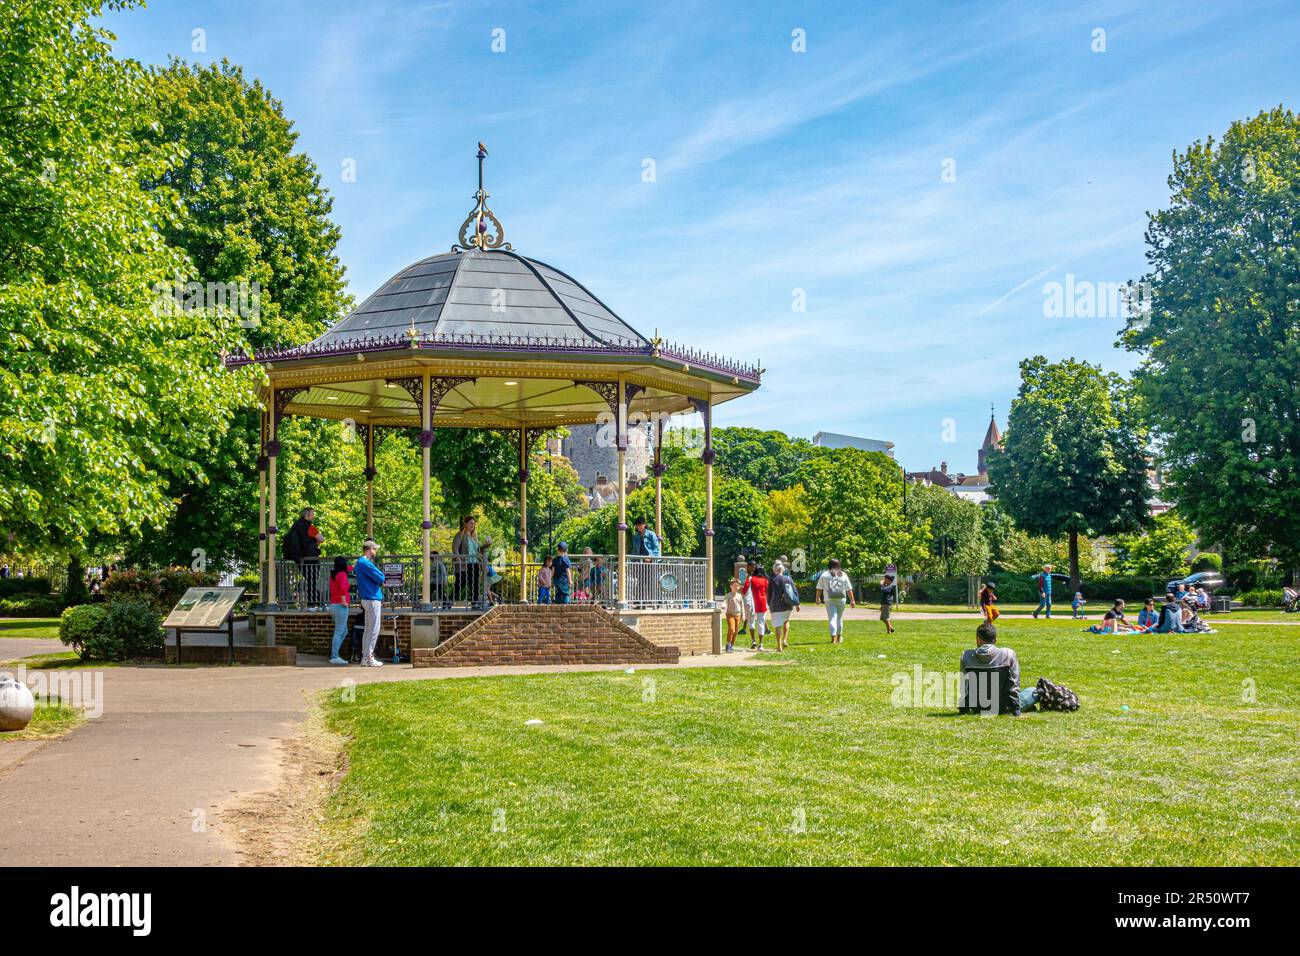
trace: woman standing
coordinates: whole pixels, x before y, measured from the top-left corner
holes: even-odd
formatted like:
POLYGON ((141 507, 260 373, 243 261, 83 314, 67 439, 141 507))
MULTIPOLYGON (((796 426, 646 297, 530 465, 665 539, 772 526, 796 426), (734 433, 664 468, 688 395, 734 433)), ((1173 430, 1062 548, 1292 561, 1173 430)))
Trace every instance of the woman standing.
POLYGON ((747 583, 754 605, 754 616, 752 626, 752 634, 751 649, 764 650, 763 643, 766 627, 766 615, 768 608, 767 596, 769 583, 766 573, 762 566, 758 565, 747 583))
POLYGON ((339 656, 342 642, 346 635, 349 617, 350 594, 349 573, 351 569, 343 556, 335 556, 328 583, 330 604, 329 609, 335 625, 331 641, 330 663, 336 665, 345 665, 349 662, 339 656))
POLYGON ((895 630, 890 620, 893 606, 898 601, 898 588, 895 573, 887 571, 880 583, 881 595, 881 607, 880 618, 885 625, 888 634, 893 634, 895 630))
POLYGON ((816 587, 816 602, 825 604, 832 644, 843 643, 843 620, 846 604, 851 607, 855 606, 851 580, 841 568, 841 561, 833 558, 828 561, 827 571, 819 576, 816 587))
POLYGON ((465 516, 461 519, 459 531, 453 539, 452 547, 453 551, 457 596, 471 605, 478 604, 480 590, 479 556, 480 550, 476 532, 477 523, 475 516, 465 516))
POLYGON ((792 578, 786 574, 784 564, 778 560, 773 567, 773 575, 769 582, 768 590, 768 598, 772 616, 772 628, 776 639, 778 652, 783 651, 788 645, 789 622, 791 614, 799 609, 799 601, 797 589, 792 578))

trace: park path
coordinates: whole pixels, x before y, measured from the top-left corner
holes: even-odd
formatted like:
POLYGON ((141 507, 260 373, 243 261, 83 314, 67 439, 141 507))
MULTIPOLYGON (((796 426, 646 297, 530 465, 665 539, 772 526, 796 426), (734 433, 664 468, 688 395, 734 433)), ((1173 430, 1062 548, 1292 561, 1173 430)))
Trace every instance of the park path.
MULTIPOLYGON (((0 819, 7 861, 21 865, 126 866, 238 865, 242 859, 223 818, 221 809, 239 795, 270 789, 277 782, 280 764, 279 742, 299 734, 317 692, 337 687, 346 677, 360 683, 621 669, 626 665, 412 669, 410 665, 336 668, 306 655, 298 667, 120 667, 68 672, 103 676, 103 713, 68 735, 48 742, 0 741, 0 819)), ((637 665, 637 669, 758 665, 746 654, 684 658, 679 665, 637 665)), ((21 639, 17 654, 0 647, 0 660, 43 652, 45 641, 21 639)))

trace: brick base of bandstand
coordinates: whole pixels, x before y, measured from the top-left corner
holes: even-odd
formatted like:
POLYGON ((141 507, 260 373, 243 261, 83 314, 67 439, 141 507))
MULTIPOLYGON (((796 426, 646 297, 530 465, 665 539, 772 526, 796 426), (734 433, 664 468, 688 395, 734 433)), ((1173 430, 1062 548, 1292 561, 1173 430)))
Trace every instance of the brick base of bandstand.
MULTIPOLYGON (((720 616, 715 609, 667 609, 612 611, 596 605, 499 605, 485 612, 450 609, 427 613, 402 610, 392 620, 403 657, 417 667, 446 667, 512 665, 676 663, 682 655, 720 653, 720 616)), ((333 631, 333 620, 326 612, 282 611, 254 613, 257 646, 236 645, 237 659, 247 663, 293 664, 293 653, 327 656, 333 631)), ((186 646, 184 660, 195 663, 220 663, 218 650, 186 646)), ((377 650, 382 659, 392 652, 388 637, 381 637, 377 650)))

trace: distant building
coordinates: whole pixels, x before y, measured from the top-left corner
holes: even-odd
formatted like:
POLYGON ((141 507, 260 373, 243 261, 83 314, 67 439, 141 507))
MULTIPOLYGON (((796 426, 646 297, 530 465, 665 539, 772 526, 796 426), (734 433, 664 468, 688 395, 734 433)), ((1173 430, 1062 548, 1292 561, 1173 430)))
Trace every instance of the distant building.
POLYGON ((927 471, 907 473, 907 479, 913 482, 945 488, 958 497, 981 503, 992 500, 989 490, 990 484, 987 470, 988 456, 993 449, 1001 445, 1002 435, 996 423, 995 417, 991 414, 990 421, 977 456, 977 473, 969 475, 950 472, 946 461, 927 471))
POLYGON ((817 447, 832 449, 850 448, 874 452, 882 452, 893 458, 894 442, 866 438, 824 431, 819 431, 812 437, 812 444, 817 447))

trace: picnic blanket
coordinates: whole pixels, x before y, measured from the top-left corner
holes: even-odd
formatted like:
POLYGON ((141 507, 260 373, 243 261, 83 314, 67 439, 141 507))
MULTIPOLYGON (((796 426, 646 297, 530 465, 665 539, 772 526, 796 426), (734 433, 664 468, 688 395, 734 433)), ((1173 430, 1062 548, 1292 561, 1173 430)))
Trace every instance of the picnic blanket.
MULTIPOLYGON (((1100 624, 1094 624, 1082 630, 1086 632, 1096 634, 1143 634, 1156 633, 1155 626, 1137 627, 1130 630, 1120 631, 1105 630, 1100 624)), ((1207 629, 1207 630, 1176 632, 1167 632, 1170 633, 1181 633, 1214 634, 1218 631, 1214 629, 1207 629)))

